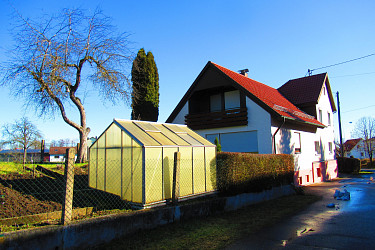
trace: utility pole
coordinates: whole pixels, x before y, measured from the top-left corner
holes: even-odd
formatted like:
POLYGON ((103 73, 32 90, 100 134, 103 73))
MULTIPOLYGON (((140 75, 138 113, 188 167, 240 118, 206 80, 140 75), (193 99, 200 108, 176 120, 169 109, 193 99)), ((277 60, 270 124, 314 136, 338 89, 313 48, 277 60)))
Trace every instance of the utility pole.
POLYGON ((342 135, 341 120, 340 105, 339 96, 339 92, 337 91, 336 93, 337 97, 338 113, 339 130, 340 140, 340 145, 341 157, 344 157, 344 152, 342 139, 342 135))

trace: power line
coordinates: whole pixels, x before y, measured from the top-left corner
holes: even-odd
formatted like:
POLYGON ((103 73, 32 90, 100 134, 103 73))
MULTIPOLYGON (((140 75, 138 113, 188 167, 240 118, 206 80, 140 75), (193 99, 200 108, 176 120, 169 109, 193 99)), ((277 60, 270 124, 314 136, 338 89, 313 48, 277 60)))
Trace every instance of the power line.
POLYGON ((374 107, 375 105, 370 105, 370 106, 359 108, 356 109, 343 112, 342 113, 352 112, 355 111, 364 109, 372 107, 374 107))
POLYGON ((348 77, 357 76, 364 75, 375 74, 375 72, 369 72, 365 73, 361 73, 349 75, 335 76, 329 77, 331 78, 335 78, 348 77))
POLYGON ((353 59, 338 63, 326 66, 313 69, 312 70, 308 69, 308 73, 306 74, 311 75, 313 71, 322 69, 331 67, 347 63, 362 59, 375 55, 375 53, 373 53, 371 54, 357 58, 353 59))

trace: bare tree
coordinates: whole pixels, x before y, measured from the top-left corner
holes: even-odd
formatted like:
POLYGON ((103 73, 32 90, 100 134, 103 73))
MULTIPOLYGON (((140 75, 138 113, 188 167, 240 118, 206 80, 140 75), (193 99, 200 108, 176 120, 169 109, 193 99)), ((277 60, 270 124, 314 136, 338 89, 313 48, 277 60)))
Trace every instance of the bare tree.
POLYGON ((375 118, 371 117, 361 117, 356 123, 352 134, 356 137, 363 139, 362 140, 364 153, 368 155, 370 162, 370 163, 372 167, 373 156, 375 149, 375 118))
POLYGON ((32 20, 26 19, 19 15, 17 19, 19 23, 14 30, 15 47, 9 52, 9 61, 2 68, 4 73, 0 84, 9 86, 14 96, 19 97, 24 97, 26 101, 26 106, 32 106, 42 115, 53 115, 58 111, 66 123, 76 129, 79 133, 80 146, 78 151, 77 162, 82 162, 86 160, 87 148, 87 140, 90 130, 86 122, 86 112, 82 98, 91 90, 96 90, 103 101, 110 101, 114 104, 119 100, 128 102, 130 90, 129 80, 125 70, 131 67, 133 56, 128 47, 128 35, 124 33, 117 33, 110 19, 97 10, 92 15, 88 16, 81 10, 72 10, 64 9, 61 14, 43 19, 32 20), (74 121, 70 112, 78 112, 80 121, 74 121), (81 79, 88 77, 86 81, 81 79))
POLYGON ((9 145, 13 148, 22 147, 23 149, 23 164, 26 164, 27 153, 27 149, 35 147, 40 144, 42 137, 41 133, 34 124, 29 121, 27 117, 24 117, 19 120, 17 120, 12 124, 5 124, 2 128, 2 133, 4 138, 7 138, 1 143, 4 145, 9 145))

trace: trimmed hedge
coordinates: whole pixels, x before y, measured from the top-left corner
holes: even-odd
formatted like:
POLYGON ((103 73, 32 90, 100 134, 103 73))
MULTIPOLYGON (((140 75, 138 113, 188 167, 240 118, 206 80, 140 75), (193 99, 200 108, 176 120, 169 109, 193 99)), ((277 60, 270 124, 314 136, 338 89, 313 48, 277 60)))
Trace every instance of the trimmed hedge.
POLYGON ((225 195, 230 195, 253 192, 259 192, 277 186, 293 183, 294 169, 294 160, 292 155, 283 154, 271 155, 264 155, 245 153, 235 153, 221 152, 217 154, 217 187, 219 192, 225 195))
POLYGON ((347 173, 351 174, 354 173, 359 173, 361 168, 361 162, 360 160, 356 158, 338 157, 337 159, 338 169, 339 173, 347 173))

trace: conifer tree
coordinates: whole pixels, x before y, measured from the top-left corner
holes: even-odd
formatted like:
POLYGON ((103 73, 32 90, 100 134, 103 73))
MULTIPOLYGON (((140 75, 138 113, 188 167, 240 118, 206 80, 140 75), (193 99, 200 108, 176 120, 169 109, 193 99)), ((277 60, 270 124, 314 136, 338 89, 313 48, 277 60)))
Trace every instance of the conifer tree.
POLYGON ((157 121, 159 112, 159 77, 157 67, 153 55, 150 51, 146 54, 144 49, 142 47, 138 52, 137 57, 134 59, 132 69, 132 80, 133 84, 132 101, 132 110, 131 119, 136 120, 153 121, 157 121))

